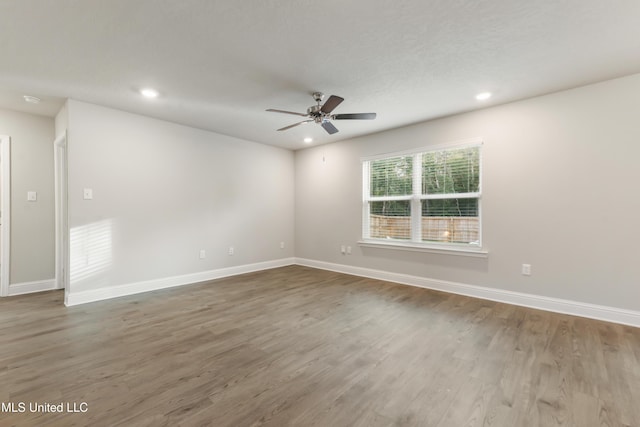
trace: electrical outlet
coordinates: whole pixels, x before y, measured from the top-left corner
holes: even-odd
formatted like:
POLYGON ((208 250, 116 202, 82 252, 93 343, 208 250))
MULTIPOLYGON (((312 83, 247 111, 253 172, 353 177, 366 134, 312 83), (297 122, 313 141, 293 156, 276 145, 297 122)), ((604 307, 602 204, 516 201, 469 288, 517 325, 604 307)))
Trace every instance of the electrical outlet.
POLYGON ((206 253, 205 249, 201 249, 199 252, 199 259, 205 259, 206 255, 206 253))
POLYGON ((93 198, 93 194, 92 189, 88 188, 85 188, 83 191, 83 199, 86 200, 92 200, 93 198))
POLYGON ((350 255, 351 255, 352 251, 352 247, 351 246, 347 246, 346 251, 347 254, 350 255))
POLYGON ((280 249, 284 249, 285 247, 285 242, 281 241, 283 242, 280 242, 280 249))
POLYGON ((232 246, 230 247, 229 247, 228 251, 228 255, 232 256, 233 254, 234 256, 234 247, 232 246))
POLYGON ((346 252, 346 247, 345 245, 341 245, 340 250, 342 254, 345 254, 346 252))
POLYGON ((522 271, 521 269, 522 275, 529 276, 531 275, 531 265, 529 264, 522 264, 522 271))

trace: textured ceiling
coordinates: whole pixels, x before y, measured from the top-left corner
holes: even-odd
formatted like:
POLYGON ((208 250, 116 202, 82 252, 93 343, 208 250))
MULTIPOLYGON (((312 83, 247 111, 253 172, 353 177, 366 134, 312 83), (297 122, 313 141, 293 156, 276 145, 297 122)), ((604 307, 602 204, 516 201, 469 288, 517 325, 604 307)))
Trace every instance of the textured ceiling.
POLYGON ((0 0, 0 107, 53 116, 67 97, 86 101, 255 141, 293 149, 305 147, 302 138, 310 135, 316 145, 447 115, 640 72, 640 0, 473 0, 408 0, 392 2, 385 0, 276 0, 245 2, 225 0, 55 0, 0 0), (316 90, 346 98, 335 113, 378 112, 377 120, 334 122, 341 132, 330 136, 313 123, 278 133, 275 129, 297 122, 297 117, 265 112, 268 107, 303 112, 314 103, 310 93, 316 90), (162 95, 154 101, 142 99, 136 90, 146 86, 156 87, 162 95), (21 100, 22 93, 41 97, 45 101, 36 107, 21 100), (493 91, 494 97, 483 105, 474 99, 476 92, 493 91))

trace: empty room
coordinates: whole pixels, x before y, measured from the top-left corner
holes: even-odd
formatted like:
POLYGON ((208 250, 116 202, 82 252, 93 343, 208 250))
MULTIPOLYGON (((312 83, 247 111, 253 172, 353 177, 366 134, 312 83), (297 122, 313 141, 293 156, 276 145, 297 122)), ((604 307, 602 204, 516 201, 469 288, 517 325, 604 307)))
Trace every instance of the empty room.
POLYGON ((301 1, 5 0, 0 9, 0 426, 415 426, 424 427, 493 426, 640 426, 640 302, 638 213, 640 209, 640 2, 634 0, 492 1, 301 1))

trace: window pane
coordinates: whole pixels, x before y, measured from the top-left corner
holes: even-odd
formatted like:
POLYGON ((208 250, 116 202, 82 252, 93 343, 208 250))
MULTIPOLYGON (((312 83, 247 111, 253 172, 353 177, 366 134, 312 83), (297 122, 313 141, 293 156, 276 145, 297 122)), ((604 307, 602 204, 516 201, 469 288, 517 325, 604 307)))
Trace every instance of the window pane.
POLYGON ((479 192, 479 147, 464 148, 422 153, 422 194, 447 194, 479 192))
POLYGON ((412 194, 412 178, 413 162, 411 156, 404 156, 372 161, 370 163, 370 196, 385 196, 408 195, 412 194))
POLYGON ((411 238, 411 216, 410 201, 383 201, 378 202, 370 202, 370 238, 395 239, 400 239, 407 240, 411 238))
POLYGON ((454 198, 450 199, 438 199, 422 200, 422 216, 445 216, 449 217, 454 216, 463 217, 478 216, 478 198, 454 198))
POLYGON ((462 243, 479 244, 479 231, 478 198, 461 198, 457 199, 448 199, 422 200, 422 241, 435 241, 453 243, 462 243))

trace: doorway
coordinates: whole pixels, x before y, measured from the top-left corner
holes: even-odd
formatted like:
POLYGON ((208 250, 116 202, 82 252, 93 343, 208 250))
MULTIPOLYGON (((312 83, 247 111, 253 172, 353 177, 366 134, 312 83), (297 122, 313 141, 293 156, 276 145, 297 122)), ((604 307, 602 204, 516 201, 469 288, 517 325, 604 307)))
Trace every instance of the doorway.
POLYGON ((55 207, 55 273, 56 289, 65 289, 65 304, 67 299, 69 290, 68 288, 69 284, 68 276, 69 266, 68 225, 67 196, 67 137, 66 132, 55 139, 54 143, 55 207))
POLYGON ((6 296, 9 294, 10 274, 10 233, 11 229, 10 224, 10 217, 11 211, 10 207, 11 197, 10 184, 11 174, 10 170, 11 166, 10 157, 10 137, 5 135, 0 135, 0 296, 6 296))

